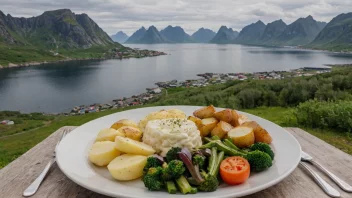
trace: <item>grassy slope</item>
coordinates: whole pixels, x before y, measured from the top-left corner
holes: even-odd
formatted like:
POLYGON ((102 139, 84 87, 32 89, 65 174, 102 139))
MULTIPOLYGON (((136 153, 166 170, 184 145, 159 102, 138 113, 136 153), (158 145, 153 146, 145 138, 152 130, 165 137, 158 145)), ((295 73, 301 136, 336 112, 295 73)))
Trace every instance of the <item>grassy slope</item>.
POLYGON ((98 47, 94 47, 87 49, 59 49, 59 56, 55 56, 47 49, 38 48, 31 46, 26 46, 4 45, 0 43, 0 65, 7 67, 9 63, 17 64, 31 62, 42 62, 46 61, 49 62, 67 59, 68 58, 78 59, 99 58, 104 58, 105 53, 110 49, 114 47, 118 47, 122 46, 118 44, 109 46, 98 47))
MULTIPOLYGON (((110 110, 102 112, 86 114, 87 115, 69 117, 61 116, 56 117, 53 121, 46 125, 22 134, 1 138, 0 139, 0 169, 12 161, 43 140, 53 132, 63 126, 78 126, 96 118, 120 111, 123 109, 119 110, 110 110)), ((273 107, 261 107, 253 109, 244 109, 243 111, 262 117, 282 126, 297 126, 293 112, 295 111, 291 108, 273 107)), ((327 130, 305 129, 305 130, 342 150, 352 155, 352 139, 341 134, 327 130)), ((124 110, 136 108, 139 107, 125 108, 124 110)))

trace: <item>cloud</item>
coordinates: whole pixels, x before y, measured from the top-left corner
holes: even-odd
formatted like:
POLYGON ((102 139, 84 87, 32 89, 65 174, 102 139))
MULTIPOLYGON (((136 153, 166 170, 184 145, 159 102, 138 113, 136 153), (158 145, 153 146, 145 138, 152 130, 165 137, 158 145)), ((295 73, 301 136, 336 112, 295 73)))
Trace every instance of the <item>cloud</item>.
POLYGON ((158 29, 162 29, 169 25, 178 25, 183 27, 185 31, 191 34, 202 26, 217 31, 221 25, 226 25, 236 30, 240 30, 245 26, 259 20, 268 23, 278 19, 282 19, 288 24, 301 17, 312 15, 316 20, 329 22, 334 16, 344 12, 348 12, 352 10, 352 0, 268 0, 264 1, 254 0, 239 1, 229 0, 157 0, 82 0, 78 1, 70 0, 34 0, 30 1, 26 0, 0 0, 1 10, 14 16, 28 17, 40 15, 45 11, 64 8, 68 8, 77 13, 86 13, 103 28, 109 35, 121 30, 130 35, 137 29, 143 26, 147 27, 154 24, 158 29))

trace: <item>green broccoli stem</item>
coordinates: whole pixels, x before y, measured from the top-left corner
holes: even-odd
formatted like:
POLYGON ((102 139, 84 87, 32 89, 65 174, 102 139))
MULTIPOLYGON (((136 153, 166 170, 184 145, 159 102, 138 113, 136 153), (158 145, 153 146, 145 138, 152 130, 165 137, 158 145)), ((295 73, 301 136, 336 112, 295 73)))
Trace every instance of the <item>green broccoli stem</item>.
POLYGON ((218 153, 217 156, 216 163, 214 167, 212 167, 214 168, 210 170, 208 174, 213 176, 217 177, 217 176, 219 172, 220 165, 222 161, 224 158, 224 151, 222 151, 218 153))
POLYGON ((198 191, 198 189, 194 187, 192 187, 190 192, 188 193, 192 194, 196 194, 198 191))
POLYGON ((177 190, 175 183, 172 181, 169 181, 165 182, 166 187, 169 194, 176 194, 177 190))
POLYGON ((212 147, 211 150, 211 155, 209 159, 208 170, 208 172, 211 171, 216 164, 217 160, 217 147, 212 147))
POLYGON ((191 192, 192 190, 192 188, 186 178, 182 175, 182 176, 175 180, 178 188, 181 193, 186 194, 191 192))

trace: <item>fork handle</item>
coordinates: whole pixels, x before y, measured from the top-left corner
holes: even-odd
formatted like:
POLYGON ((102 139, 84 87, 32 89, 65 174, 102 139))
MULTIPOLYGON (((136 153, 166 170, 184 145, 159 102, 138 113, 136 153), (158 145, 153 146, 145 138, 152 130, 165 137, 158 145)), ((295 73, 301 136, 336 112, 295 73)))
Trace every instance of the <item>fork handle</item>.
POLYGON ((35 179, 27 189, 23 192, 23 196, 28 197, 34 195, 37 191, 42 182, 47 174, 51 167, 55 162, 55 159, 51 159, 39 176, 35 179))
POLYGON ((352 186, 351 186, 347 183, 339 178, 324 167, 322 165, 317 162, 313 160, 310 161, 310 162, 322 171, 328 176, 342 189, 347 192, 352 192, 352 186))
POLYGON ((317 183, 325 192, 327 194, 331 197, 339 197, 341 196, 339 192, 334 188, 331 186, 324 180, 314 171, 305 163, 303 162, 298 163, 310 174, 317 183))

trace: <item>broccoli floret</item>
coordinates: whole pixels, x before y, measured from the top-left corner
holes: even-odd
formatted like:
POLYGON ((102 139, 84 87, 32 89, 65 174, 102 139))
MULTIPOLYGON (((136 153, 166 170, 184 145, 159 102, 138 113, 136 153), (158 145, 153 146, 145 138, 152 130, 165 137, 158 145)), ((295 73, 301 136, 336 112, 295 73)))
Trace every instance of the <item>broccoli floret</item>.
POLYGON ((173 178, 177 178, 181 176, 185 171, 185 167, 182 161, 178 160, 173 160, 169 162, 167 169, 169 171, 167 171, 173 178))
POLYGON ((201 183, 198 187, 199 190, 202 191, 207 192, 211 192, 216 191, 217 187, 218 189, 219 183, 219 182, 217 178, 215 178, 217 177, 212 175, 206 174, 204 171, 201 173, 203 177, 205 180, 205 181, 201 183))
POLYGON ((179 153, 182 149, 178 147, 173 147, 167 152, 166 157, 167 162, 171 162, 170 161, 178 159, 178 151, 179 153))
POLYGON ((264 170, 272 166, 272 160, 270 156, 267 153, 257 150, 249 152, 244 156, 247 159, 250 165, 251 171, 259 172, 264 170))
POLYGON ((204 167, 205 162, 206 158, 205 156, 197 154, 196 154, 192 157, 193 159, 192 161, 194 165, 200 165, 198 166, 202 168, 203 167, 204 167))
POLYGON ((189 193, 194 192, 194 191, 189 183, 186 178, 182 175, 182 176, 178 178, 175 180, 178 188, 181 193, 185 194, 189 193))
POLYGON ((162 167, 163 167, 161 176, 162 180, 167 181, 174 179, 175 179, 181 176, 185 171, 186 170, 184 165, 182 161, 178 160, 173 160, 169 162, 171 163, 164 163, 162 167))
POLYGON ((145 175, 149 169, 150 168, 154 167, 158 167, 162 165, 162 162, 156 157, 152 156, 147 158, 147 162, 143 170, 144 174, 145 175))
POLYGON ((178 191, 177 190, 175 183, 172 181, 169 181, 165 182, 165 185, 167 190, 169 194, 174 194, 178 191))
POLYGON ((252 151, 258 150, 266 153, 272 158, 272 160, 274 159, 274 155, 275 155, 271 148, 268 144, 260 142, 258 142, 254 144, 250 147, 251 152, 252 151))
POLYGON ((162 189, 163 187, 163 182, 162 182, 160 177, 162 172, 162 167, 151 167, 153 168, 149 168, 147 172, 142 179, 146 188, 151 191, 158 191, 162 189))

